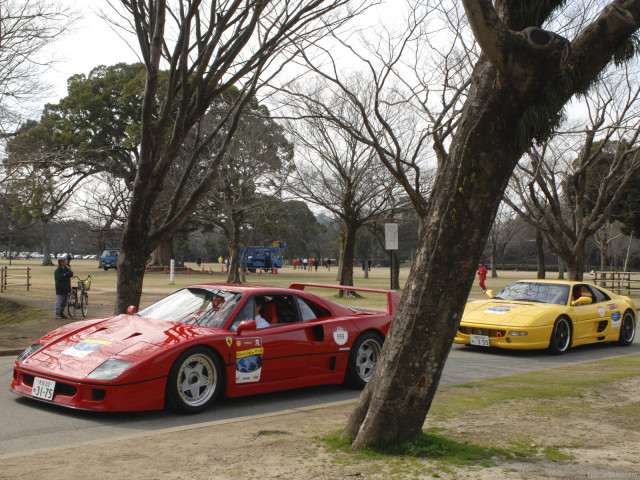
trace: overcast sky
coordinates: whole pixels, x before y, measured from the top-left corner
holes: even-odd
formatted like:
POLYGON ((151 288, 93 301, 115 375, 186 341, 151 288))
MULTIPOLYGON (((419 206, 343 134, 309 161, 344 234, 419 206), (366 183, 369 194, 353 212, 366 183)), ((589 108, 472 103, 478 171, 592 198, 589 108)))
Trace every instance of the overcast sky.
POLYGON ((65 0, 66 3, 82 17, 74 25, 73 30, 51 45, 51 51, 46 53, 54 56, 57 60, 53 68, 47 75, 47 80, 53 87, 52 95, 41 102, 43 103, 56 103, 67 94, 66 85, 67 80, 70 76, 81 73, 86 75, 94 68, 100 65, 111 65, 121 62, 132 63, 138 61, 134 53, 116 33, 111 30, 108 26, 96 13, 99 8, 109 8, 104 0, 88 2, 87 0, 65 0))

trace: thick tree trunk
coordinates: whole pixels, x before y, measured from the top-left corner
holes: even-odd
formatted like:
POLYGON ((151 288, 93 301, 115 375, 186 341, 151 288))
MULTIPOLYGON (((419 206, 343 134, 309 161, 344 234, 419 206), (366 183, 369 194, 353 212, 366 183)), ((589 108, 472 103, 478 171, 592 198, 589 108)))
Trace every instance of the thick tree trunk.
POLYGON ((607 267, 607 257, 608 243, 604 243, 600 249, 600 270, 602 271, 606 271, 607 267))
POLYGON ((54 265, 51 258, 50 245, 50 241, 48 233, 48 222, 42 221, 41 219, 41 239, 43 251, 43 257, 41 265, 44 266, 50 266, 54 265))
POLYGON ((239 258, 240 252, 240 227, 242 223, 242 219, 238 216, 241 214, 232 212, 230 218, 231 228, 227 232, 229 236, 228 240, 230 259, 229 269, 228 270, 227 283, 241 284, 244 279, 244 272, 239 258))
POLYGON ((584 250, 576 248, 574 249, 573 255, 566 258, 567 274, 568 280, 573 281, 582 281, 584 272, 584 250))
POLYGON ((491 250, 491 261, 490 259, 491 265, 491 276, 492 278, 496 278, 498 277, 496 264, 497 258, 495 247, 494 246, 491 250))
POLYGON ((348 422, 344 435, 356 437, 352 445, 357 448, 381 440, 402 441, 420 433, 438 386, 444 365, 453 342, 481 255, 502 196, 512 171, 523 152, 516 139, 517 112, 523 99, 512 98, 513 104, 504 103, 502 92, 494 92, 493 87, 497 81, 495 72, 487 62, 481 60, 476 68, 478 80, 472 88, 458 133, 452 145, 449 162, 456 167, 439 169, 428 205, 420 220, 419 246, 402 298, 383 349, 382 358, 348 422), (411 366, 401 360, 411 358, 411 366))
MULTIPOLYGON (((341 261, 339 267, 339 285, 353 286, 353 265, 356 240, 357 226, 351 223, 347 223, 344 225, 341 246, 340 257, 341 261)), ((349 292, 341 290, 340 289, 339 294, 340 297, 349 295, 349 292)))
POLYGON ((124 313, 129 306, 134 305, 138 310, 142 291, 143 279, 148 258, 153 248, 150 244, 148 235, 149 225, 145 225, 142 221, 137 222, 130 216, 126 222, 121 243, 121 248, 118 260, 117 292, 115 310, 115 314, 124 313))
POLYGON ((538 229, 536 229, 535 239, 536 241, 537 270, 537 279, 544 279, 546 275, 546 268, 544 254, 544 250, 543 237, 542 232, 538 229))
POLYGON ((151 259, 148 265, 155 266, 166 266, 170 265, 170 261, 174 258, 173 241, 173 236, 167 236, 161 240, 157 247, 153 251, 151 259))

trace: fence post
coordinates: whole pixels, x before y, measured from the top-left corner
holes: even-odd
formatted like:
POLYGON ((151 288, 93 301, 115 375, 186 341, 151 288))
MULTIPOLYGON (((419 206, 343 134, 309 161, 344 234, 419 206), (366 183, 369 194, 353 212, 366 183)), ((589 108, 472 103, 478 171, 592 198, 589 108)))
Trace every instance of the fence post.
POLYGON ((30 291, 30 267, 27 267, 27 291, 30 291))
POLYGON ((6 283, 7 267, 5 266, 0 269, 0 293, 4 293, 4 292, 6 288, 6 283))

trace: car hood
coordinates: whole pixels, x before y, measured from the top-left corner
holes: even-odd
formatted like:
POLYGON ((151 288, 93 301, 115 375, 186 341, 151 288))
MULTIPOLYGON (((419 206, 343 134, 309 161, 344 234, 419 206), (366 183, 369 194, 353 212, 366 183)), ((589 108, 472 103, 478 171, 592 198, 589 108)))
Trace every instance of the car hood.
POLYGON ((475 323, 511 326, 522 326, 543 323, 547 322, 547 318, 554 320, 553 316, 547 314, 563 309, 563 305, 529 302, 496 300, 480 301, 470 302, 466 305, 462 320, 462 323, 466 324, 475 323))
POLYGON ((23 368, 46 372, 51 375, 73 378, 83 378, 108 359, 117 358, 134 363, 143 361, 162 350, 172 348, 201 335, 224 334, 222 330, 129 315, 118 316, 94 321, 82 321, 67 325, 42 338, 38 343, 46 345, 22 362, 23 368))

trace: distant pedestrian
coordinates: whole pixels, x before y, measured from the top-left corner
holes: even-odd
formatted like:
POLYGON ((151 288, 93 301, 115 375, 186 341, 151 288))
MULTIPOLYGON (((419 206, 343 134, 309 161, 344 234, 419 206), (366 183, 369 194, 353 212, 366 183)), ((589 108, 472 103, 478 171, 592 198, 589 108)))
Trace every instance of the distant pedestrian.
POLYGON ((330 259, 331 258, 327 259, 326 263, 326 267, 328 271, 330 271, 331 261, 330 259))
POLYGON ((485 292, 486 292, 485 282, 487 275, 488 272, 486 267, 484 266, 483 262, 480 262, 478 271, 477 273, 479 277, 479 285, 484 293, 485 292))
POLYGON ((67 299, 68 295, 71 290, 71 278, 73 277, 73 273, 67 264, 67 258, 60 258, 58 261, 58 266, 54 272, 56 299, 55 315, 57 319, 64 319, 69 318, 64 314, 64 310, 67 304, 67 299))
POLYGON ((314 266, 316 273, 318 268, 319 263, 319 259, 317 257, 314 261, 314 266))

